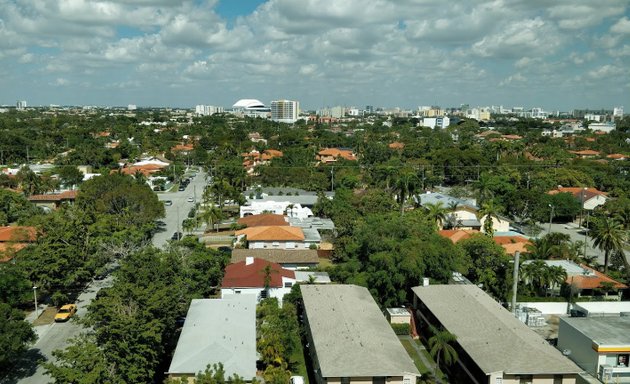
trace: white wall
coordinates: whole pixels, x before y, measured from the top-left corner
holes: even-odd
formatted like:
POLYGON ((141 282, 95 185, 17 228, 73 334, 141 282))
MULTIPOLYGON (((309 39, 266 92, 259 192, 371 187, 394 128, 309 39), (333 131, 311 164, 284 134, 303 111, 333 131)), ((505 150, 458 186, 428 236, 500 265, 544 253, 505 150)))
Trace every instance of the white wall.
POLYGON ((597 195, 588 200, 584 202, 584 209, 588 210, 592 210, 597 207, 602 205, 606 203, 607 198, 606 197, 601 195, 597 195))
MULTIPOLYGON (((282 288, 271 288, 268 290, 269 296, 267 297, 273 297, 277 298, 280 306, 282 306, 282 302, 284 295, 290 293, 291 287, 284 288, 286 283, 291 283, 291 286, 295 284, 297 280, 283 277, 282 288)), ((243 294, 256 295, 259 302, 260 298, 260 294, 263 290, 263 288, 221 288, 221 298, 223 298, 227 295, 239 294, 243 294)))
POLYGON ((592 349, 592 341, 574 328, 569 325, 561 319, 559 327, 558 342, 557 348, 561 351, 566 350, 570 351, 569 358, 592 375, 597 376, 598 353, 592 349))
MULTIPOLYGON (((494 232, 508 232, 510 223, 508 221, 502 220, 496 217, 493 217, 493 228, 494 232)), ((483 217, 482 217, 480 221, 481 225, 481 230, 483 233, 484 224, 487 217, 487 215, 483 217)))
POLYGON ((538 310, 545 315, 567 315, 567 303, 557 302, 519 302, 518 305, 525 307, 534 308, 538 310))
POLYGON ((296 241, 281 241, 277 242, 271 241, 249 241, 248 249, 287 249, 292 250, 305 249, 309 249, 309 245, 304 242, 296 241))

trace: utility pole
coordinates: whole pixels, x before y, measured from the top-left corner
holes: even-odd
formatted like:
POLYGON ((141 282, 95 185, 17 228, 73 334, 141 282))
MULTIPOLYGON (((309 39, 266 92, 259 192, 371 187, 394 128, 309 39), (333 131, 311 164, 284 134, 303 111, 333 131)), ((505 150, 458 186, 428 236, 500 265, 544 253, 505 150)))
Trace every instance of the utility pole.
POLYGON ((36 320, 39 316, 38 305, 37 299, 37 295, 36 291, 38 287, 37 286, 33 286, 34 298, 35 308, 36 316, 36 320))
POLYGON ((332 166, 331 171, 331 191, 334 192, 334 166, 332 166))
POLYGON ((554 211, 554 206, 551 204, 547 205, 551 208, 550 215, 549 225, 548 229, 548 233, 551 233, 552 219, 553 219, 554 211))
POLYGON ((511 309, 513 314, 516 314, 517 288, 518 286, 519 264, 520 258, 520 252, 516 251, 514 256, 514 260, 513 283, 513 293, 512 298, 511 309))

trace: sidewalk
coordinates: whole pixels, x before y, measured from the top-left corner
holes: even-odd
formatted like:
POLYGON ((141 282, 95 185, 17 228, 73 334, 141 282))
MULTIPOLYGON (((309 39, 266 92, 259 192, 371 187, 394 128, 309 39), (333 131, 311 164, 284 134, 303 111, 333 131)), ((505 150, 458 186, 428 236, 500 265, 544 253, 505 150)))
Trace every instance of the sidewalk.
POLYGON ((37 320, 38 316, 42 314, 46 309, 48 306, 44 304, 38 304, 38 310, 37 315, 34 310, 29 313, 25 318, 25 322, 26 321, 32 324, 33 323, 37 320))

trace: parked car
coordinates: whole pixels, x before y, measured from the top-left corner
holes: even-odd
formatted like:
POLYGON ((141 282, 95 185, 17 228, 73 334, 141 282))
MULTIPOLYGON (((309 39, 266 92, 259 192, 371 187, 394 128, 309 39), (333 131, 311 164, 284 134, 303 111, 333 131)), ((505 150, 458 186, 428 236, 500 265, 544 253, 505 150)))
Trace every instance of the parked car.
POLYGON ((61 307, 55 316, 54 319, 55 322, 64 322, 68 320, 75 314, 77 310, 77 306, 74 304, 66 304, 61 307))
POLYGON ((188 196, 187 201, 190 202, 194 203, 195 201, 194 197, 190 196, 192 197, 189 197, 188 196))
POLYGON ((180 184, 179 188, 178 186, 178 191, 185 191, 186 187, 187 186, 183 185, 180 184))
POLYGON ((181 240, 183 236, 181 232, 176 232, 171 236, 171 240, 181 240))
POLYGON ((290 384, 304 384, 304 377, 302 376, 291 376, 290 379, 290 384))
POLYGON ((172 206, 173 203, 172 200, 165 200, 164 203, 165 206, 172 206))

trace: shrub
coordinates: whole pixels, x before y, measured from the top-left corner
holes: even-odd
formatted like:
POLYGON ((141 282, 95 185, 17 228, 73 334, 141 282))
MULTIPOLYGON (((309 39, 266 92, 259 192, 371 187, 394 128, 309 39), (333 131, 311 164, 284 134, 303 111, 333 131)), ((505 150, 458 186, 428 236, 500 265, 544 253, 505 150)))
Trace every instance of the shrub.
POLYGON ((391 324, 392 327, 396 335, 409 335, 410 333, 410 324, 406 323, 402 324, 391 324))

